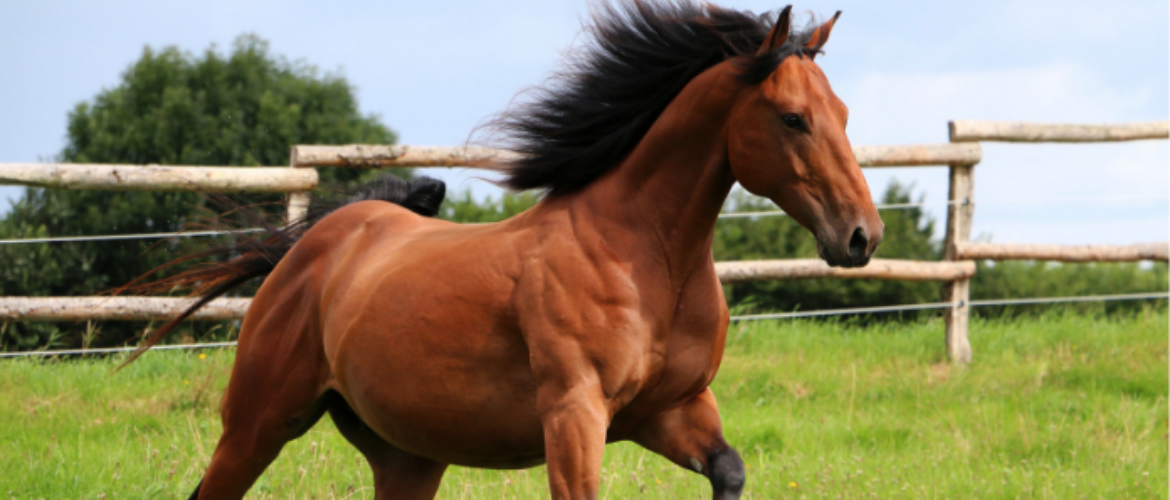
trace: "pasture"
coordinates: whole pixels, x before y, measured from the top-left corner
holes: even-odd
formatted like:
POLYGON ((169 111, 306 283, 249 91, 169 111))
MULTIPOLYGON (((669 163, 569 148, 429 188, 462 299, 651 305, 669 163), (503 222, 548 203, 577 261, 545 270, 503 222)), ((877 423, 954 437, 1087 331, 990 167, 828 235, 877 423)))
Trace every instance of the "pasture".
MULTIPOLYGON (((1053 308, 1046 315, 1005 320, 971 319, 971 342, 981 354, 966 368, 946 363, 940 348, 942 324, 937 320, 875 324, 806 320, 733 324, 723 365, 713 387, 721 406, 727 439, 739 449, 749 469, 745 498, 1112 498, 1168 498, 1167 390, 1168 318, 1165 303, 1133 313, 1106 316, 1053 308)), ((62 361, 7 360, 0 363, 0 493, 14 499, 186 498, 200 477, 221 429, 216 408, 228 377, 233 349, 196 352, 151 352, 119 374, 110 374, 117 358, 62 361)), ((361 457, 324 418, 311 432, 290 444, 252 490, 249 498, 371 498, 371 476, 361 457)), ((608 446, 601 487, 601 498, 703 499, 711 494, 706 480, 627 443, 608 446)), ((548 498, 543 469, 501 472, 451 468, 438 495, 444 499, 548 498)))

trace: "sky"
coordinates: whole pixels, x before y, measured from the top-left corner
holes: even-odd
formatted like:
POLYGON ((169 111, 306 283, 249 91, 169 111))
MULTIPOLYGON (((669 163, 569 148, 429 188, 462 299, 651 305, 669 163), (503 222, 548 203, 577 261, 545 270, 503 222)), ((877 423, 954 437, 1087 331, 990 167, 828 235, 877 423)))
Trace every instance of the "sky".
MULTIPOLYGON (((272 52, 342 75, 356 88, 362 113, 377 115, 399 134, 402 145, 461 145, 482 123, 557 69, 567 50, 581 45, 580 26, 591 8, 584 0, 428 0, 303 2, 223 0, 177 1, 0 1, 0 162, 50 161, 64 146, 67 113, 73 106, 119 84, 120 76, 147 47, 177 46, 196 55, 214 46, 224 53, 239 34, 254 33, 271 42, 272 52)), ((823 20, 839 9, 844 12, 818 62, 851 112, 848 133, 853 145, 946 143, 948 119, 982 119, 1077 123, 1105 123, 1167 119, 1170 112, 1170 8, 1165 0, 1118 0, 1108 3, 1068 0, 991 0, 978 2, 814 0, 793 5, 802 22, 815 12, 823 20)), ((1126 243, 1170 240, 1170 151, 1165 140, 1106 144, 984 144, 984 161, 976 167, 974 237, 1001 242, 1060 243, 1126 243)), ((892 180, 914 184, 914 194, 933 204, 947 199, 946 168, 866 169, 871 189, 879 195, 892 180)), ((429 169, 424 173, 448 180, 451 191, 473 190, 477 197, 498 196, 500 190, 477 178, 485 173, 463 169, 429 169)), ((756 0, 721 0, 722 6, 761 12, 785 6, 756 0)), ((21 188, 0 186, 0 212, 7 211, 7 198, 20 196, 21 188)), ((941 223, 946 218, 942 205, 927 210, 941 223)))

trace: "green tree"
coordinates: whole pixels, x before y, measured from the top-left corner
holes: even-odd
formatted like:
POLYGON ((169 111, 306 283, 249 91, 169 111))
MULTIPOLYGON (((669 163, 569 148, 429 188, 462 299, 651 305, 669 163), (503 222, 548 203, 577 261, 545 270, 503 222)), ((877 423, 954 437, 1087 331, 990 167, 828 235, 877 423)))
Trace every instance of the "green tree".
MULTIPOLYGON (((158 51, 146 47, 140 59, 124 72, 118 85, 99 93, 92 101, 79 103, 68 115, 67 144, 57 159, 61 162, 85 163, 259 166, 287 166, 291 144, 395 143, 396 135, 376 117, 360 114, 352 86, 341 76, 320 73, 314 66, 271 55, 267 42, 251 34, 237 38, 229 55, 221 55, 213 45, 200 58, 170 46, 158 51)), ((0 238, 13 238, 178 231, 215 213, 215 206, 197 193, 72 191, 29 188, 0 222, 0 238)), ((116 287, 208 240, 181 239, 176 241, 132 240, 101 242, 0 245, 0 295, 53 296, 91 295, 116 287)), ((81 343, 83 324, 0 324, 0 349, 24 349, 54 343, 69 345, 81 343)), ((143 329, 141 324, 112 323, 104 325, 95 345, 121 344, 143 329)), ((323 182, 335 189, 375 173, 350 169, 321 169, 323 182)), ((248 201, 278 203, 279 197, 257 196, 248 201)))

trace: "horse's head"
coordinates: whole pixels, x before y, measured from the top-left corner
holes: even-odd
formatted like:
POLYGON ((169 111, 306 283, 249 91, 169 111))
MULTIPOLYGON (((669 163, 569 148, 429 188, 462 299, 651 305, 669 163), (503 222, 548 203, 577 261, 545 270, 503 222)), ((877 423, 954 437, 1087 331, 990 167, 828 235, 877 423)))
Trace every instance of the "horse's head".
POLYGON ((729 123, 729 157, 733 174, 741 185, 752 193, 769 198, 817 237, 819 255, 831 266, 857 267, 866 265, 881 240, 884 226, 873 204, 867 183, 852 152, 845 130, 848 114, 846 106, 833 92, 825 76, 812 59, 827 40, 837 16, 801 38, 801 44, 795 47, 789 39, 790 7, 785 9, 757 53, 756 58, 781 57, 781 62, 757 84, 751 85, 737 102, 729 123))

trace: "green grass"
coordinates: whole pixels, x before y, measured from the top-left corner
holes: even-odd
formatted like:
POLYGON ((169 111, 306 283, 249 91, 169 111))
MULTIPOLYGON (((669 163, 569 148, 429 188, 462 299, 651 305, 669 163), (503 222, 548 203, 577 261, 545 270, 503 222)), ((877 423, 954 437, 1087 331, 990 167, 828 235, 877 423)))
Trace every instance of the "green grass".
MULTIPOLYGON (((727 439, 739 449, 749 467, 745 498, 1168 498, 1167 390, 1168 315, 1163 307, 1121 316, 1052 313, 1038 318, 973 321, 971 328, 976 360, 967 368, 955 368, 942 361, 942 327, 939 322, 893 323, 862 327, 847 323, 790 321, 733 325, 724 365, 713 387, 721 405, 727 439)), ((0 362, 0 494, 15 498, 185 498, 198 480, 221 429, 216 411, 234 351, 196 353, 154 352, 117 375, 109 374, 116 360, 0 362)), ((250 498, 372 498, 371 476, 359 454, 344 441, 326 418, 304 437, 290 444, 253 490, 250 498)), ((705 480, 631 444, 607 447, 601 498, 706 499, 711 494, 705 480)), ((451 468, 439 498, 547 498, 544 469, 504 472, 451 468)))

